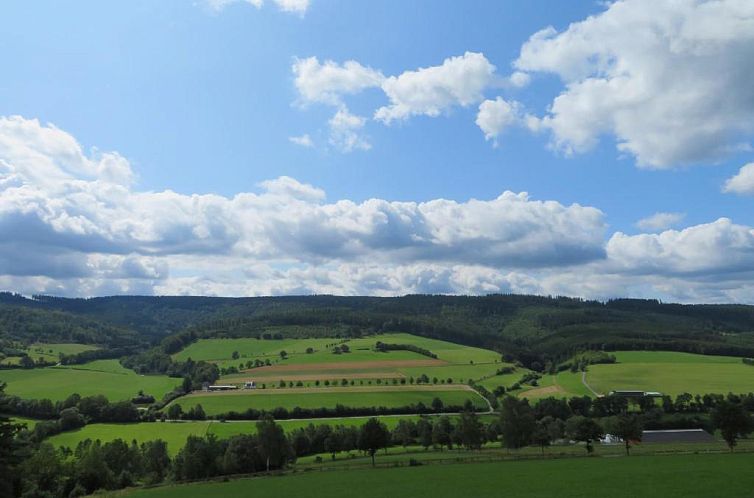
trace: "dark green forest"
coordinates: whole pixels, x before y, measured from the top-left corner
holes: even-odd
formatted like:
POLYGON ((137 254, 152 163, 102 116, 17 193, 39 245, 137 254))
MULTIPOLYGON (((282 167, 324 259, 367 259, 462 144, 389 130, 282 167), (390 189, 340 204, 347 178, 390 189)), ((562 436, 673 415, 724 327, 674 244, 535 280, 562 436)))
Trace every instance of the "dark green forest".
POLYGON ((545 362, 567 358, 582 350, 657 349, 754 357, 754 305, 687 305, 662 303, 656 300, 620 299, 603 302, 564 297, 513 295, 466 296, 412 295, 391 298, 371 297, 305 296, 244 298, 124 296, 75 299, 44 296, 25 297, 3 292, 0 296, 0 338, 30 343, 35 341, 78 342, 101 345, 109 349, 145 350, 160 343, 168 354, 201 337, 357 336, 374 333, 399 331, 497 350, 530 366, 544 366, 545 362))

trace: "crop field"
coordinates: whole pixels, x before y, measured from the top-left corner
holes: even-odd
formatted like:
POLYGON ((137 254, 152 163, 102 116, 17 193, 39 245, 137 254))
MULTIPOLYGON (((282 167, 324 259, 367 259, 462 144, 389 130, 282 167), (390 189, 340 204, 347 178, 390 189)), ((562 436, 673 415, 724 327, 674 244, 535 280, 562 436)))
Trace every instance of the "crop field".
MULTIPOLYGON (((60 354, 70 355, 90 350, 99 349, 95 346, 75 343, 34 343, 26 348, 26 352, 35 362, 40 358, 47 362, 57 362, 60 354)), ((20 357, 8 357, 0 361, 0 364, 19 364, 20 357)))
POLYGON ((283 477, 267 477, 233 480, 228 482, 179 485, 137 490, 126 495, 133 498, 291 496, 339 498, 351 497, 357 487, 359 496, 378 498, 388 494, 417 498, 436 498, 466 496, 483 498, 504 495, 524 498, 556 495, 565 498, 660 496, 666 497, 703 498, 720 495, 721 488, 727 498, 749 497, 754 486, 754 475, 750 470, 754 462, 754 455, 748 454, 684 455, 619 458, 575 458, 539 461, 510 461, 471 465, 457 464, 379 469, 300 473, 283 477))
POLYGON ((612 390, 631 390, 658 391, 664 394, 675 395, 685 392, 696 394, 734 392, 738 393, 754 391, 754 367, 742 363, 740 358, 731 357, 698 355, 686 353, 668 352, 647 352, 630 351, 614 353, 619 363, 594 365, 589 366, 586 378, 589 385, 599 393, 607 393, 612 390))
POLYGON ((423 385, 419 386, 376 386, 267 389, 247 390, 208 393, 198 392, 178 399, 173 402, 181 405, 184 411, 200 403, 207 415, 216 415, 233 411, 242 412, 251 408, 262 410, 270 410, 281 407, 286 409, 301 408, 334 408, 338 404, 350 407, 403 407, 421 402, 429 407, 435 397, 441 399, 445 405, 463 405, 468 399, 479 408, 486 408, 487 404, 479 394, 464 385, 448 385, 442 386, 423 385))
POLYGON ((7 382, 6 393, 26 398, 37 399, 47 398, 53 401, 63 400, 74 393, 86 396, 102 394, 112 401, 128 399, 134 396, 140 390, 159 398, 179 384, 182 380, 158 375, 139 375, 131 370, 123 368, 116 360, 99 360, 82 365, 26 369, 0 370, 0 382, 7 382))

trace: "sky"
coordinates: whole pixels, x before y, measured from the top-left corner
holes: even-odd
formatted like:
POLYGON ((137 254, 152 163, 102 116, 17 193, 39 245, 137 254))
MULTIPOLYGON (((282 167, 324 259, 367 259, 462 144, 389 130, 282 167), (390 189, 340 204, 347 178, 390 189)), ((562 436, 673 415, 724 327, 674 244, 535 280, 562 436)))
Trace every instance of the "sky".
POLYGON ((510 1, 285 0, 33 1, 0 3, 0 290, 76 296, 128 294, 248 296, 298 294, 362 295, 527 293, 604 299, 634 296, 680 302, 754 302, 754 3, 748 0, 510 1))

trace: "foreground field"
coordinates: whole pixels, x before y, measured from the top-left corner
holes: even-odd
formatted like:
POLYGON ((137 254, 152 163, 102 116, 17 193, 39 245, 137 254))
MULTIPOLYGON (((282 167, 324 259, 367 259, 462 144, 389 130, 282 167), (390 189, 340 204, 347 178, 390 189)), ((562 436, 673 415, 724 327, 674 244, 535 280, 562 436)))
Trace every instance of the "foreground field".
POLYGON ((126 495, 133 498, 291 496, 318 498, 351 498, 358 489, 358 495, 366 498, 387 496, 419 498, 438 498, 463 496, 484 497, 510 496, 520 498, 539 498, 545 496, 556 496, 564 498, 586 498, 590 497, 633 498, 637 496, 699 498, 722 496, 729 498, 749 497, 754 486, 754 474, 750 472, 754 459, 751 454, 727 455, 685 455, 618 458, 574 458, 544 461, 516 461, 492 463, 443 465, 398 468, 304 473, 287 476, 237 480, 223 483, 208 483, 161 487, 135 491, 126 495))
MULTIPOLYGON (((79 442, 88 439, 108 442, 119 438, 129 442, 133 440, 141 443, 159 438, 167 442, 169 451, 173 456, 183 447, 189 435, 203 436, 212 433, 222 440, 241 434, 255 434, 257 421, 235 421, 231 422, 205 421, 187 421, 185 422, 155 422, 132 424, 91 424, 77 430, 62 433, 47 439, 52 445, 74 449, 79 442)), ((367 421, 368 417, 339 418, 300 420, 281 420, 275 422, 287 432, 313 424, 320 424, 354 426, 361 426, 367 421)), ((384 416, 378 417, 389 429, 393 429, 400 420, 419 420, 419 416, 410 415, 402 416, 384 416)), ((15 419, 33 426, 36 421, 28 419, 15 419)), ((485 423, 492 420, 493 415, 481 415, 482 419, 485 423)), ((457 418, 451 415, 451 419, 457 418)))
POLYGON ((26 398, 39 399, 45 398, 54 401, 63 400, 73 393, 77 393, 82 396, 104 395, 111 401, 130 399, 140 390, 159 398, 179 384, 182 380, 158 375, 138 375, 134 371, 123 368, 116 360, 98 360, 87 364, 65 367, 50 367, 44 368, 4 370, 0 371, 0 382, 7 382, 6 393, 26 398))
POLYGON ((586 377, 587 383, 598 393, 605 394, 613 390, 632 390, 657 391, 674 396, 684 392, 695 394, 736 392, 740 393, 754 391, 754 367, 742 363, 740 358, 719 356, 711 356, 672 352, 650 352, 628 351, 614 353, 619 363, 614 364, 594 365, 589 367, 586 377))
POLYGON ((259 389, 251 391, 243 390, 231 392, 197 393, 182 397, 173 402, 181 405, 184 411, 200 403, 207 415, 216 415, 233 411, 242 412, 251 408, 259 410, 271 410, 277 408, 335 408, 337 404, 349 407, 377 407, 396 408, 421 403, 429 407, 434 399, 438 398, 447 406, 463 406, 468 399, 479 409, 485 409, 487 404, 481 396, 466 385, 449 385, 443 386, 424 385, 420 386, 387 386, 311 388, 259 389))

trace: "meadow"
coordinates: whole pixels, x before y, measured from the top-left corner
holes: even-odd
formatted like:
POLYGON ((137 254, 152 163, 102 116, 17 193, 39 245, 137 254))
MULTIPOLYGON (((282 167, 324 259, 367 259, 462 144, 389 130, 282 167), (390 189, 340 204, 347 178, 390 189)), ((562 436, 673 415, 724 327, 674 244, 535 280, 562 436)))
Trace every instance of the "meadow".
MULTIPOLYGON (((69 355, 80 353, 86 351, 98 349, 98 346, 74 343, 34 343, 25 348, 26 354, 36 362, 40 359, 49 363, 58 362, 60 354, 69 355)), ((15 365, 19 364, 21 357, 14 356, 0 360, 0 364, 15 365)))
POLYGON ((613 390, 631 390, 656 391, 674 396, 686 392, 691 394, 722 393, 734 392, 741 393, 754 391, 754 367, 742 363, 740 357, 712 356, 673 352, 658 352, 629 351, 614 353, 618 362, 614 364, 590 365, 586 376, 587 383, 598 393, 606 394, 613 390))
POLYGON ((283 496, 350 498, 357 491, 359 496, 380 498, 390 494, 415 498, 439 498, 464 496, 485 497, 512 496, 523 498, 557 495, 562 498, 587 498, 591 497, 632 498, 639 496, 653 496, 693 498, 719 496, 722 488, 726 498, 749 497, 754 486, 754 475, 750 470, 754 462, 753 454, 735 454, 695 455, 684 455, 617 458, 571 458, 550 460, 497 462, 493 463, 432 465, 410 467, 340 471, 298 473, 284 477, 262 477, 221 482, 166 486, 125 492, 126 496, 135 498, 283 496))
POLYGON ((77 393, 82 396, 104 395, 111 401, 131 399, 140 390, 159 398, 180 384, 182 380, 158 375, 138 375, 133 371, 122 367, 117 360, 99 360, 81 365, 48 367, 44 368, 0 370, 0 382, 7 382, 6 393, 32 399, 49 399, 53 401, 63 400, 73 393, 77 393))
POLYGON ((380 407, 393 408, 422 403, 429 407, 435 398, 439 398, 445 405, 462 406, 468 399, 479 409, 487 409, 487 403, 478 393, 463 385, 447 385, 443 386, 424 385, 420 386, 376 386, 264 389, 209 393, 199 392, 182 397, 173 402, 181 405, 184 411, 200 403, 207 415, 217 415, 231 411, 242 412, 251 408, 259 410, 271 410, 277 408, 335 408, 338 404, 349 407, 380 407))

